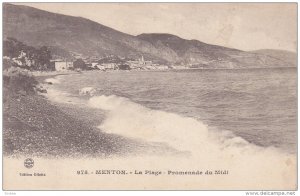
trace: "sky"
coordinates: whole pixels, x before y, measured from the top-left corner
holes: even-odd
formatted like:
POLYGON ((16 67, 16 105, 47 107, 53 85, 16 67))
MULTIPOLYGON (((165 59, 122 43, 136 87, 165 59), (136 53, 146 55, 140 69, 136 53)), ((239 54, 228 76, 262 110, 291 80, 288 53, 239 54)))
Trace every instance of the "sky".
POLYGON ((219 45, 248 51, 262 49, 279 49, 297 52, 297 3, 21 3, 25 5, 48 11, 67 15, 84 17, 122 32, 133 35, 137 35, 143 33, 168 33, 173 34, 185 39, 196 39, 211 44, 219 45))

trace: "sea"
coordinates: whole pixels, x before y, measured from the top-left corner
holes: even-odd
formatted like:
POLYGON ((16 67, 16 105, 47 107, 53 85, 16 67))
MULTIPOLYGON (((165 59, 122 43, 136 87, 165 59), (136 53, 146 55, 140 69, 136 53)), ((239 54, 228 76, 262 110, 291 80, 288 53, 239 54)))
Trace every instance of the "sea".
POLYGON ((184 179, 204 188, 217 188, 266 189, 295 189, 297 185, 297 68, 276 68, 272 69, 254 69, 198 70, 194 69, 184 70, 152 71, 113 71, 109 72, 89 71, 76 74, 59 75, 45 81, 49 83, 46 97, 61 106, 75 109, 76 116, 85 120, 93 119, 91 125, 97 127, 100 132, 118 135, 151 144, 156 143, 175 150, 180 155, 160 154, 140 154, 119 158, 101 159, 94 160, 99 164, 116 165, 121 168, 136 169, 154 169, 162 171, 170 170, 175 171, 201 171, 205 173, 225 171, 226 175, 217 176, 213 175, 189 178, 184 179))
MULTIPOLYGON (((271 69, 237 69, 207 70, 201 69, 161 71, 136 71, 86 72, 80 74, 57 76, 54 85, 54 89, 67 95, 69 99, 76 98, 85 102, 89 99, 89 106, 106 111, 116 111, 118 119, 112 123, 123 123, 122 128, 133 133, 125 133, 120 130, 106 130, 110 132, 116 132, 126 136, 135 137, 136 130, 130 129, 138 128, 142 139, 153 132, 166 132, 170 135, 176 126, 181 128, 180 133, 186 134, 190 131, 196 131, 192 124, 196 121, 202 124, 215 133, 231 133, 254 145, 265 147, 274 147, 289 153, 296 153, 297 149, 297 68, 275 68, 271 69), (193 120, 193 122, 181 122, 179 118, 193 120), (135 121, 135 127, 133 126, 131 121, 135 121), (126 121, 131 124, 126 126, 126 121), (143 135, 143 130, 148 133, 143 135), (160 126, 163 130, 157 130, 160 126), (157 111, 152 113, 148 111, 157 111), (186 125, 179 123, 187 123, 186 125)), ((117 129, 116 127, 109 125, 106 129, 117 129)), ((72 99, 67 101, 72 104, 72 99)))

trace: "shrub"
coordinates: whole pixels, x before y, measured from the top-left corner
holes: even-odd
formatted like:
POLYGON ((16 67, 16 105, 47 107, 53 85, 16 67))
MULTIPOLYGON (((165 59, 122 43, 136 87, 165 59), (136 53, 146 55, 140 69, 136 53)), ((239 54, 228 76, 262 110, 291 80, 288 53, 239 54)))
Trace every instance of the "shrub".
POLYGON ((12 67, 17 67, 16 62, 15 64, 12 60, 8 59, 3 59, 3 64, 2 69, 5 70, 6 70, 12 67))
POLYGON ((21 95, 34 94, 36 90, 36 87, 38 83, 32 75, 27 71, 20 68, 11 67, 6 70, 3 71, 3 81, 4 93, 8 93, 14 95, 21 95))
POLYGON ((82 59, 77 59, 73 64, 74 69, 82 69, 83 70, 87 68, 86 64, 85 63, 82 59))
POLYGON ((18 65, 17 64, 13 65, 16 66, 21 67, 25 69, 34 70, 46 71, 55 70, 55 69, 54 65, 50 63, 51 56, 51 52, 49 48, 45 46, 39 47, 41 48, 36 48, 31 46, 27 46, 27 45, 13 38, 5 38, 7 39, 3 41, 3 56, 7 56, 11 59, 16 59, 18 60, 22 63, 18 65))

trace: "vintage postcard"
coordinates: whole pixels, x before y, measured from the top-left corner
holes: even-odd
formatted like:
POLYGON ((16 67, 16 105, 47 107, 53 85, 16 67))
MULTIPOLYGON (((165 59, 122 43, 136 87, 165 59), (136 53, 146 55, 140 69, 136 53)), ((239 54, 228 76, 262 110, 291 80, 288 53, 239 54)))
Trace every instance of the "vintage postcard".
POLYGON ((278 190, 293 191, 297 189, 297 3, 3 3, 3 57, 2 61, 3 89, 3 190, 218 190, 278 190))

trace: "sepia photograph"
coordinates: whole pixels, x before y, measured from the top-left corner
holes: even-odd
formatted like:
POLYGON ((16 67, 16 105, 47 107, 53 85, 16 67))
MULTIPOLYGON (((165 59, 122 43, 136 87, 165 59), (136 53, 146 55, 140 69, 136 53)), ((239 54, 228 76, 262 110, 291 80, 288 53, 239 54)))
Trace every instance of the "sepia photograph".
POLYGON ((179 190, 284 191, 289 195, 298 190, 297 166, 298 132, 297 60, 298 38, 297 3, 221 3, 163 3, 137 2, 133 3, 73 2, 39 3, 3 2, 2 7, 2 88, 2 187, 4 191, 63 190, 179 190))

